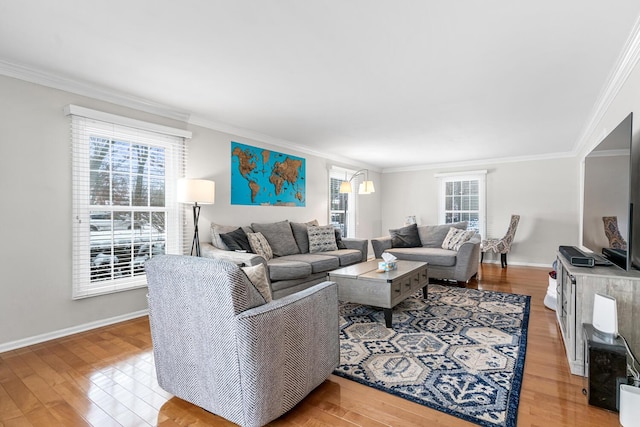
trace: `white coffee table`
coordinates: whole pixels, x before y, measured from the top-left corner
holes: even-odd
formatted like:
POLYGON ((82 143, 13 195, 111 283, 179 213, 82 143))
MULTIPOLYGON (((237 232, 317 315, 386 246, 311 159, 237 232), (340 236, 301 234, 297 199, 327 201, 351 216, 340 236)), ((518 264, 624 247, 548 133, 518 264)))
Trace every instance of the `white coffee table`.
POLYGON ((392 308, 419 290, 423 289, 423 296, 426 300, 428 293, 428 264, 424 262, 397 260, 397 269, 386 272, 378 272, 378 262, 383 260, 373 260, 334 270, 328 274, 328 280, 336 282, 338 286, 338 297, 340 301, 350 302, 383 308, 386 328, 392 328, 392 308))

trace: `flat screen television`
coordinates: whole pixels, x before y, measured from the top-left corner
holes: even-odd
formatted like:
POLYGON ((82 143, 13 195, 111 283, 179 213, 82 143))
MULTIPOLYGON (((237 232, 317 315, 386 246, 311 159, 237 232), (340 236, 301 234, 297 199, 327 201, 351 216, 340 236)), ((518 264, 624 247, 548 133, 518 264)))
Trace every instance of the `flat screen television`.
POLYGON ((632 141, 633 112, 631 113, 585 157, 584 172, 583 217, 582 226, 582 245, 587 249, 603 256, 616 265, 625 270, 640 269, 640 209, 634 210, 634 206, 640 206, 640 141, 632 141), (611 248, 605 233, 603 217, 616 217, 619 231, 626 244, 626 248, 611 248))

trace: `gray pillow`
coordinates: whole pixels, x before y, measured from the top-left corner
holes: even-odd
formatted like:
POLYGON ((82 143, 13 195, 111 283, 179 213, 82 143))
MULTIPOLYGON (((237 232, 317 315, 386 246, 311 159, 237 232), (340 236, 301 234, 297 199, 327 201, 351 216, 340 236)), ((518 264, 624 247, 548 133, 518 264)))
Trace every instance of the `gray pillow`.
POLYGON ((229 233, 234 231, 239 227, 235 226, 230 226, 211 223, 211 237, 212 245, 219 249, 226 250, 230 250, 228 246, 225 244, 220 235, 225 233, 229 233))
POLYGON ((284 256, 288 255, 299 254, 300 250, 297 245, 290 225, 288 220, 278 222, 262 224, 256 223, 252 223, 251 227, 256 232, 260 232, 266 239, 273 252, 273 256, 284 256))
POLYGON ((421 247, 421 242, 420 237, 418 233, 417 224, 413 224, 397 229, 391 229, 389 230, 391 237, 391 243, 393 248, 402 248, 421 247))
POLYGON ((444 240, 448 233, 451 227, 466 230, 467 226, 467 222, 465 221, 455 223, 438 225, 432 225, 418 226, 419 237, 423 247, 441 248, 444 240))
POLYGON ((323 226, 312 226, 308 227, 309 249, 309 253, 315 253, 327 251, 334 251, 338 249, 335 238, 335 234, 333 225, 327 225, 323 226))
POLYGON ((251 248, 246 233, 242 228, 238 228, 234 231, 227 233, 223 233, 219 235, 228 248, 233 251, 244 251, 251 252, 251 248))
POLYGON ((309 243, 307 230, 308 226, 317 226, 319 225, 317 220, 313 220, 305 223, 301 223, 291 222, 290 224, 294 237, 301 254, 302 253, 309 253, 309 243))
POLYGON ((338 249, 347 249, 346 245, 345 244, 342 240, 342 234, 340 229, 336 228, 335 229, 334 228, 336 244, 338 249))

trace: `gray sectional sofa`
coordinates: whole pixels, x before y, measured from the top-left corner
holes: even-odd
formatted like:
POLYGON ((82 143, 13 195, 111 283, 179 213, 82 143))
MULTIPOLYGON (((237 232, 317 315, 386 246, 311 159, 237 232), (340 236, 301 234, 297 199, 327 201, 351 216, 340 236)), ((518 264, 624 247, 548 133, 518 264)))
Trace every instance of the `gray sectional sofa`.
POLYGON ((460 244, 458 249, 446 249, 442 247, 451 227, 462 230, 466 230, 468 222, 459 222, 454 224, 410 226, 395 230, 390 230, 390 235, 372 239, 371 242, 376 258, 380 258, 383 252, 389 253, 400 259, 427 262, 429 266, 428 273, 430 279, 437 279, 456 280, 460 286, 464 286, 468 280, 477 274, 479 262, 481 237, 479 234, 475 234, 467 240, 460 244))
POLYGON ((338 268, 367 260, 368 243, 367 239, 339 238, 336 233, 336 249, 329 250, 325 247, 319 252, 313 252, 315 248, 310 248, 308 228, 318 226, 317 220, 306 223, 290 222, 286 220, 272 223, 253 223, 249 226, 228 226, 211 223, 211 243, 203 243, 201 248, 202 256, 217 259, 228 260, 239 265, 252 266, 262 263, 267 267, 271 290, 274 300, 307 288, 326 280, 327 273, 338 268), (229 233, 237 232, 239 227, 247 233, 259 232, 264 235, 273 253, 273 258, 268 259, 255 253, 231 250, 224 240, 225 234, 228 239, 229 233))

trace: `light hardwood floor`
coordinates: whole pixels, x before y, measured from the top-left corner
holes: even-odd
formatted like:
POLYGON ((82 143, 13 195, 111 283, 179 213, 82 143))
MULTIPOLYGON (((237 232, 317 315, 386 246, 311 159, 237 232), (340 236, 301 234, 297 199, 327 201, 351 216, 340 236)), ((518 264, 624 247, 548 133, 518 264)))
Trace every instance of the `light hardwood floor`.
MULTIPOLYGON (((229 426, 233 424, 168 394, 158 387, 155 377, 148 321, 146 317, 0 354, 0 426, 118 426, 140 426, 151 425, 174 426, 229 426)), ((518 426, 618 426, 618 414, 588 405, 582 391, 584 383, 582 378, 570 374, 554 312, 544 307, 543 300, 548 284, 548 269, 512 266, 502 269, 497 264, 482 264, 477 279, 467 286, 474 288, 532 295, 525 369, 518 415, 518 426)), ((431 409, 336 376, 332 376, 291 411, 269 425, 274 426, 469 426, 474 425, 431 409)))

